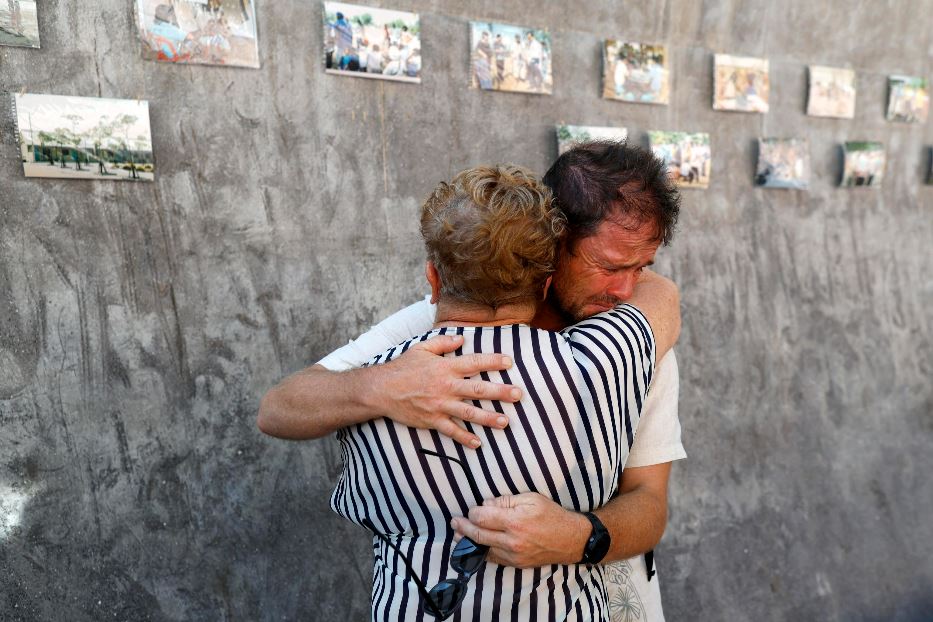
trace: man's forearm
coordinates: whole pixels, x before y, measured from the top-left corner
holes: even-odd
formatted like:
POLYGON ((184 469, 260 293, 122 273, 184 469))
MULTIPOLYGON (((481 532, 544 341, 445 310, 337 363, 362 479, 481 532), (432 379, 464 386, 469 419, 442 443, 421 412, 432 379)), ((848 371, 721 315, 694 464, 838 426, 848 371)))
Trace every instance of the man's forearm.
POLYGON ((324 437, 343 427, 372 419, 381 415, 368 398, 373 388, 379 384, 380 367, 371 367, 351 370, 343 372, 334 372, 317 365, 305 369, 290 376, 271 389, 262 399, 259 410, 258 425, 263 433, 280 438, 298 440, 324 437))
MULTIPOLYGON (((607 528, 611 537, 611 546, 604 559, 605 562, 627 559, 650 551, 657 545, 663 535, 667 519, 667 508, 666 499, 659 499, 655 493, 645 488, 639 488, 617 496, 604 506, 593 512, 607 528)), ((586 537, 589 537, 590 527, 588 521, 585 528, 586 537)))

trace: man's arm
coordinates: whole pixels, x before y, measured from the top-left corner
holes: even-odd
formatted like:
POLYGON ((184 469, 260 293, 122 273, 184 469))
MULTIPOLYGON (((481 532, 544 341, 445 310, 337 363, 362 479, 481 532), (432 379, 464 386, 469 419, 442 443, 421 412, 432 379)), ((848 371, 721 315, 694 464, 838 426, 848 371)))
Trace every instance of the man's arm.
POLYGON ((319 438, 330 434, 340 428, 383 416, 412 427, 435 430, 467 446, 479 447, 479 438, 459 425, 460 420, 490 427, 503 428, 509 421, 502 415, 474 407, 463 399, 513 401, 520 399, 521 391, 515 387, 476 380, 465 380, 485 370, 505 370, 511 367, 511 358, 498 354, 482 354, 445 358, 439 356, 462 346, 463 336, 439 336, 412 347, 397 359, 387 364, 334 373, 317 364, 290 376, 268 391, 261 401, 257 423, 262 432, 280 438, 296 440, 319 438))

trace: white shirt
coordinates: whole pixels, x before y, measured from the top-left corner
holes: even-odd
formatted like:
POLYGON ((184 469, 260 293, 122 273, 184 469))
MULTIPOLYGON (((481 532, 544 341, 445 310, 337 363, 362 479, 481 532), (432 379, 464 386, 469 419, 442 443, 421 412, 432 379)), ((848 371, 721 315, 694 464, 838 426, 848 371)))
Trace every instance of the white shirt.
MULTIPOLYGON (((679 377, 675 353, 672 349, 656 366, 633 442, 625 467, 639 467, 661 464, 687 458, 681 440, 681 427, 678 414, 679 377)), ((430 331, 435 321, 436 307, 430 303, 430 295, 413 304, 387 318, 356 339, 321 359, 318 364, 332 371, 344 371, 364 365, 380 353, 415 336, 430 331)), ((660 622, 664 620, 657 575, 648 580, 644 555, 632 559, 605 564, 609 606, 612 621, 626 619, 650 622, 660 622)))

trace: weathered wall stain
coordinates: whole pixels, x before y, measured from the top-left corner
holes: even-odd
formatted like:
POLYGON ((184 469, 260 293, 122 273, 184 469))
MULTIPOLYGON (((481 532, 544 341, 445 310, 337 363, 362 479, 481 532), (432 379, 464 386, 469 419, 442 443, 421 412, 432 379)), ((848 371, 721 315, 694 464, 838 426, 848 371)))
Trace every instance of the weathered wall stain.
POLYGON ((371 548, 364 534, 330 513, 327 501, 342 463, 337 442, 291 443, 263 438, 253 423, 263 390, 425 292, 417 219, 419 203, 439 181, 476 162, 513 161, 542 172, 555 156, 554 123, 627 126, 633 142, 644 144, 646 129, 709 131, 714 159, 710 190, 686 192, 680 233, 657 263, 682 286, 684 329, 679 348, 682 376, 681 416, 690 459, 673 470, 670 525, 657 554, 668 620, 924 620, 933 618, 933 453, 933 215, 933 188, 922 184, 933 127, 884 122, 887 74, 901 72, 931 77, 933 62, 932 0, 896 1, 868 9, 848 2, 678 1, 638 3, 462 3, 416 0, 392 7, 422 12, 425 71, 420 87, 329 76, 321 68, 320 4, 288 0, 258 3, 262 70, 169 66, 139 60, 131 3, 106 0, 96 3, 44 3, 41 51, 0 47, 0 91, 149 99, 159 177, 153 185, 23 179, 7 97, 0 103, 0 620, 367 620, 371 548), (556 92, 550 97, 469 91, 468 28, 470 18, 551 27, 556 92), (672 48, 673 89, 670 107, 627 105, 600 99, 600 38, 667 42, 672 48), (773 97, 769 115, 713 112, 710 106, 713 52, 770 57, 773 97), (752 186, 758 136, 807 136, 813 146, 811 191, 765 191, 752 186), (807 63, 855 67, 860 95, 852 122, 805 117, 807 63), (888 175, 877 192, 838 189, 842 140, 881 140, 888 146, 888 175))

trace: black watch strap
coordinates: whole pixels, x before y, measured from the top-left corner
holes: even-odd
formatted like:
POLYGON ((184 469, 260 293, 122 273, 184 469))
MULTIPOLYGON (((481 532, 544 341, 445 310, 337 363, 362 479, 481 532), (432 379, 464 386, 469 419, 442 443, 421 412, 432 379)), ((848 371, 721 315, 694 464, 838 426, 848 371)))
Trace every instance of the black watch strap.
POLYGON ((610 547, 611 540, 609 532, 600 520, 592 512, 586 512, 582 514, 591 522, 592 529, 591 533, 585 544, 582 558, 580 563, 585 564, 597 564, 604 558, 610 547))

